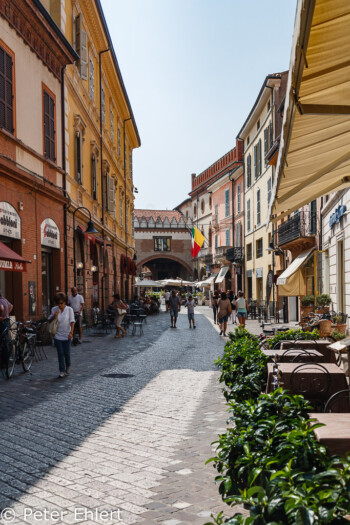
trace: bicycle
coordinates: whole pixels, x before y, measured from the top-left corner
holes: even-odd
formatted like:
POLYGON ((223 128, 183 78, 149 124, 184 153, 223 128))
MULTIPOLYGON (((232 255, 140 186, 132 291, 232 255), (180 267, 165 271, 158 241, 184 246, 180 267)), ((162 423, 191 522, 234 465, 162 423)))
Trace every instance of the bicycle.
POLYGON ((15 365, 21 363, 24 372, 29 372, 32 365, 34 354, 35 356, 35 339, 36 337, 31 328, 28 327, 19 322, 11 322, 10 330, 12 334, 10 341, 10 346, 8 354, 6 369, 6 373, 8 380, 12 377, 15 365))

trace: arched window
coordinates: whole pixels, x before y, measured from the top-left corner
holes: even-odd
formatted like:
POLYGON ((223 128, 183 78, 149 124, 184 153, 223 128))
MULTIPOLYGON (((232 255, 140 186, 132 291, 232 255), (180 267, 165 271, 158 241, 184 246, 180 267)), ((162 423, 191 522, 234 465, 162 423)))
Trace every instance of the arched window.
POLYGON ((194 217, 198 216, 197 215, 197 206, 198 205, 194 204, 194 217))
POLYGON ((204 213, 205 205, 204 199, 202 199, 201 202, 201 210, 202 214, 204 213))

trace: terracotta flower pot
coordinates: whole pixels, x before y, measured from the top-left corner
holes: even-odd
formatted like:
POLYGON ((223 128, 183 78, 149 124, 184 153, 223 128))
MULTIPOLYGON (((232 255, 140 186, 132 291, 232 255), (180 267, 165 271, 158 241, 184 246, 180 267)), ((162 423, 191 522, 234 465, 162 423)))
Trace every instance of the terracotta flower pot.
POLYGON ((319 323, 319 328, 318 326, 320 337, 326 337, 330 335, 332 330, 332 321, 322 319, 319 323))

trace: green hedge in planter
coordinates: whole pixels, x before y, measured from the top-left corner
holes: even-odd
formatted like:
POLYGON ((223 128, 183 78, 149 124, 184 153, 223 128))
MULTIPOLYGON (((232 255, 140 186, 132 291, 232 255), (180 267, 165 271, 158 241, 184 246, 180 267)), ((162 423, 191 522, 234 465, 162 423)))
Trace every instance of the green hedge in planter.
POLYGON ((319 331, 316 329, 310 332, 306 332, 301 329, 293 329, 277 333, 275 336, 269 339, 269 347, 272 349, 275 345, 281 341, 290 340, 294 341, 301 340, 315 340, 319 339, 319 331))
POLYGON ((257 397, 265 387, 267 376, 267 368, 266 366, 268 359, 260 350, 258 340, 255 336, 247 337, 241 336, 241 331, 237 329, 235 342, 227 342, 225 346, 225 351, 223 357, 219 357, 215 363, 221 370, 220 382, 225 383, 225 388, 222 390, 227 401, 236 399, 243 400, 257 397))

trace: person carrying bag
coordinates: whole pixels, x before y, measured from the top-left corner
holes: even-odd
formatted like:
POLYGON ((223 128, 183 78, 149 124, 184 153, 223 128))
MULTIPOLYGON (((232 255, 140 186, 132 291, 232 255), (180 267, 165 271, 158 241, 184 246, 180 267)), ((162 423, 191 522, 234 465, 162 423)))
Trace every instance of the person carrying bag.
POLYGON ((121 337, 120 333, 121 331, 123 337, 127 334, 126 330, 121 326, 122 321, 124 317, 127 312, 127 305, 121 301, 120 295, 118 294, 114 294, 113 296, 114 300, 112 304, 115 311, 115 319, 116 331, 115 338, 119 338, 121 337))

